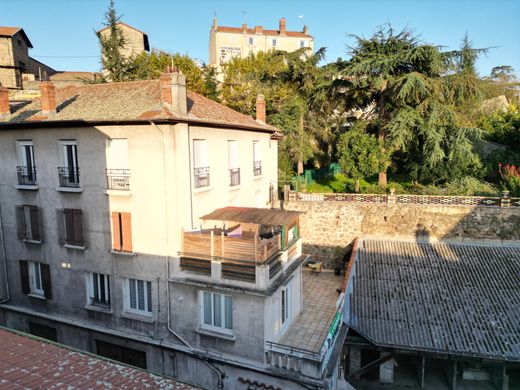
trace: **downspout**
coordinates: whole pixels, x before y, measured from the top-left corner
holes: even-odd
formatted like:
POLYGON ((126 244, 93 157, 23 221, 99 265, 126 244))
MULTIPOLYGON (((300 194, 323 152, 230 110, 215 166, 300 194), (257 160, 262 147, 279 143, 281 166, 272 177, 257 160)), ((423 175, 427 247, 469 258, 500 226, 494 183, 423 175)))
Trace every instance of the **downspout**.
POLYGON ((2 253, 4 265, 5 280, 6 286, 6 297, 5 299, 0 301, 0 304, 7 302, 10 300, 10 294, 8 276, 7 265, 7 261, 5 247, 3 220, 1 210, 1 205, 0 208, 0 241, 2 245, 2 253))
POLYGON ((190 218, 191 225, 191 229, 193 230, 194 229, 193 218, 193 194, 192 187, 193 189, 192 176, 192 168, 191 147, 190 124, 187 124, 188 130, 188 144, 189 166, 189 171, 190 193, 190 213, 191 219, 190 218))
MULTIPOLYGON (((166 262, 166 283, 167 305, 167 330, 171 333, 193 352, 194 352, 196 357, 209 367, 213 371, 218 375, 218 389, 223 389, 223 379, 226 374, 201 357, 197 356, 197 351, 180 335, 171 327, 171 312, 170 289, 170 283, 169 279, 170 271, 169 242, 169 234, 168 223, 166 223, 166 235, 167 253, 165 258, 166 262)), ((159 132, 161 133, 163 152, 163 178, 166 186, 166 168, 164 142, 164 134, 160 128, 152 121, 148 122, 159 132)), ((166 189, 165 187, 164 205, 167 217, 168 219, 168 211, 167 213, 168 205, 166 189)), ((191 200, 191 156, 190 154, 190 202, 191 200)), ((188 148, 189 146, 189 126, 188 128, 188 148)), ((193 216, 193 209, 192 214, 193 216)))

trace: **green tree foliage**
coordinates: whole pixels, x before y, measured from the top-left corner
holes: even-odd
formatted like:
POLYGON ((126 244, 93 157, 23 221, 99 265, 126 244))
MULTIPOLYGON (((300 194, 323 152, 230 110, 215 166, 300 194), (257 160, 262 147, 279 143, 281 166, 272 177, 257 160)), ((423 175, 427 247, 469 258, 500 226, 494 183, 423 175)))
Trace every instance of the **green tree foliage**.
POLYGON ((489 115, 482 116, 479 121, 479 126, 484 130, 486 139, 508 146, 513 152, 520 153, 520 110, 513 104, 508 107, 507 111, 498 111, 489 115))

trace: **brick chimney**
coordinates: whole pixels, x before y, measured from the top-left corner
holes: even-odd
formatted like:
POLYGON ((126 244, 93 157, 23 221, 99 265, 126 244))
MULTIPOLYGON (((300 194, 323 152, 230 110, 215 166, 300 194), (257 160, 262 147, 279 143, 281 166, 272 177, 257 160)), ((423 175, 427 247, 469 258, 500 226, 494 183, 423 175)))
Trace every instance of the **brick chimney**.
POLYGON ((255 34, 262 34, 263 32, 263 26, 255 26, 255 34))
POLYGON ((7 88, 0 85, 0 118, 5 118, 9 116, 10 114, 9 97, 7 88))
POLYGON ((41 95, 40 99, 41 105, 41 110, 43 115, 49 115, 56 114, 56 105, 55 92, 55 88, 53 83, 48 81, 44 81, 40 83, 40 91, 41 95))
POLYGON ((286 33, 286 20, 285 18, 281 18, 279 21, 279 34, 281 35, 285 35, 286 33))
POLYGON ((305 24, 303 28, 303 33, 306 34, 308 33, 308 28, 305 24))
POLYGON ((213 19, 213 23, 212 27, 214 31, 215 29, 215 32, 218 28, 218 21, 216 17, 214 17, 213 19))
POLYGON ((186 76, 177 72, 173 73, 164 73, 160 75, 161 98, 164 107, 170 109, 173 114, 186 117, 187 113, 186 76))
POLYGON ((260 94, 257 96, 256 103, 256 120, 265 123, 266 121, 266 104, 265 100, 264 95, 260 94))

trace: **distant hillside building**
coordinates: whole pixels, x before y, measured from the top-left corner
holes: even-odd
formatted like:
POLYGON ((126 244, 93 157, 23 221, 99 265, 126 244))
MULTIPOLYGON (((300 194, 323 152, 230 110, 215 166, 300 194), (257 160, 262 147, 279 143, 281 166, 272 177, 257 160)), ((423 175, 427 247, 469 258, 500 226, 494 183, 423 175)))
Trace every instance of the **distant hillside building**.
POLYGON ((286 18, 281 18, 279 22, 279 26, 278 30, 266 30, 261 26, 256 26, 250 29, 245 23, 240 27, 233 27, 219 26, 216 17, 210 31, 209 56, 209 64, 214 66, 219 70, 227 62, 234 57, 246 58, 250 53, 257 53, 261 51, 278 50, 283 50, 288 52, 292 52, 302 48, 308 48, 311 53, 314 47, 314 38, 308 34, 308 29, 305 25, 302 31, 288 31, 286 28, 286 18))
MULTIPOLYGON (((148 35, 145 33, 129 25, 122 22, 118 22, 117 25, 119 29, 121 29, 125 41, 125 45, 121 52, 124 56, 128 58, 134 55, 137 55, 144 51, 148 52, 150 49, 148 35)), ((97 34, 104 37, 111 33, 108 26, 104 28, 97 31, 97 34)))

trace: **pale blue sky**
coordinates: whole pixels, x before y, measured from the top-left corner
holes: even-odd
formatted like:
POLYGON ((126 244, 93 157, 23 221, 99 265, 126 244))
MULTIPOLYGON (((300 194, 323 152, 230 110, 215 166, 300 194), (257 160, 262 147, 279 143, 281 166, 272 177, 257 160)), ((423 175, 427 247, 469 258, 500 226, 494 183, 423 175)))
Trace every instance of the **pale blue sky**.
MULTIPOLYGON (((377 26, 389 22, 398 29, 406 26, 414 29, 426 42, 446 46, 448 50, 458 48, 465 31, 469 33, 475 47, 499 46, 478 61, 479 73, 486 75, 495 65, 512 65, 520 75, 520 0, 347 0, 341 1, 313 0, 212 1, 144 0, 116 0, 116 6, 124 21, 148 33, 151 46, 168 51, 185 53, 207 62, 209 31, 213 16, 217 14, 220 25, 239 26, 245 19, 248 25, 262 25, 266 28, 277 29, 279 17, 287 17, 287 29, 301 29, 304 23, 309 26, 309 31, 315 38, 315 48, 327 46, 327 61, 332 61, 341 56, 345 57, 345 45, 353 43, 348 34, 369 36, 377 26)), ((93 71, 99 69, 99 49, 94 30, 102 27, 103 16, 109 0, 0 0, 0 25, 23 27, 34 45, 30 55, 59 70, 78 70, 93 71)))

